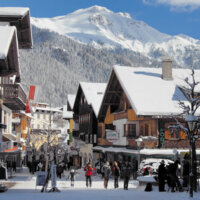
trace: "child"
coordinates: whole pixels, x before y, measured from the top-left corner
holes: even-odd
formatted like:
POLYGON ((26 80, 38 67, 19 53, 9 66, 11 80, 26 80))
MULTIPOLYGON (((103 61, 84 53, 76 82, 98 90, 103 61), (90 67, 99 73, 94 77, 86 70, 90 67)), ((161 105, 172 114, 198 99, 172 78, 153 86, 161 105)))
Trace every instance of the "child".
POLYGON ((72 169, 70 171, 69 177, 71 181, 71 187, 74 187, 74 182, 75 178, 74 180, 75 175, 75 171, 76 170, 72 169))

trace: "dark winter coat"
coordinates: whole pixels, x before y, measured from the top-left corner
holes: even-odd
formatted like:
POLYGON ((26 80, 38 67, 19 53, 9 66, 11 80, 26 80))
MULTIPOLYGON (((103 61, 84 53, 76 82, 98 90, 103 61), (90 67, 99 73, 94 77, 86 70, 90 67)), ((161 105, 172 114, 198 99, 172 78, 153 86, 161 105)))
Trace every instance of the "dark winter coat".
POLYGON ((63 167, 60 165, 58 165, 57 168, 57 174, 62 174, 63 172, 63 167))
POLYGON ((106 164, 103 166, 104 178, 109 179, 111 173, 111 169, 109 165, 106 164))
POLYGON ((163 163, 162 162, 159 166, 158 171, 158 179, 163 180, 166 178, 166 171, 165 167, 163 163))
POLYGON ((138 161, 136 160, 133 161, 133 167, 132 165, 133 171, 134 172, 138 171, 138 161))
POLYGON ((188 176, 189 174, 189 173, 190 169, 189 171, 190 165, 188 160, 184 160, 183 165, 183 176, 188 176))
POLYGON ((132 170, 131 166, 130 165, 129 163, 128 165, 124 165, 122 169, 122 172, 124 177, 129 177, 130 178, 132 170))
POLYGON ((114 165, 113 168, 113 175, 117 177, 121 176, 120 175, 120 168, 119 167, 114 165))

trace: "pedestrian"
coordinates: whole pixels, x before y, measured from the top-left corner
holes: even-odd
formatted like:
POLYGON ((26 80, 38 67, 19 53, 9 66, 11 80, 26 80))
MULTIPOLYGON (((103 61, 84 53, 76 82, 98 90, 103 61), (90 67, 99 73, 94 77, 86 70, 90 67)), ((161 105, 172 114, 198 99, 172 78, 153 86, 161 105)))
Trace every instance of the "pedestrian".
POLYGON ((183 165, 183 187, 188 187, 189 181, 189 177, 190 165, 189 161, 190 157, 189 154, 187 154, 184 156, 183 165))
POLYGON ((114 181, 114 188, 118 188, 119 186, 118 180, 120 176, 120 169, 117 162, 115 161, 114 160, 114 165, 112 169, 113 169, 114 181))
POLYGON ((165 191, 165 186, 166 172, 164 160, 162 160, 160 166, 159 164, 158 173, 158 180, 159 188, 159 192, 161 192, 165 191))
POLYGON ((57 177, 61 179, 61 177, 63 172, 63 168, 60 164, 58 165, 57 166, 57 177))
POLYGON ((92 180, 91 178, 92 174, 92 171, 95 169, 91 167, 93 166, 89 163, 88 163, 86 167, 84 167, 85 174, 86 178, 86 187, 90 186, 91 188, 92 184, 92 180))
POLYGON ((75 170, 73 169, 70 170, 70 175, 71 187, 74 187, 75 175, 75 170))
POLYGON ((107 189, 109 179, 111 172, 111 170, 109 162, 107 161, 105 165, 103 166, 104 178, 104 188, 107 189))
POLYGON ((122 169, 124 169, 122 171, 124 179, 124 190, 128 190, 128 184, 130 179, 131 173, 132 170, 130 165, 128 161, 126 161, 125 164, 122 169))
POLYGON ((171 192, 175 192, 175 188, 178 188, 180 192, 181 190, 182 192, 182 188, 179 180, 177 174, 178 166, 179 162, 177 159, 176 161, 168 166, 169 179, 170 179, 169 181, 171 189, 171 192))
POLYGON ((133 180, 136 180, 137 178, 138 164, 138 160, 137 162, 136 158, 133 158, 132 168, 133 172, 133 180))

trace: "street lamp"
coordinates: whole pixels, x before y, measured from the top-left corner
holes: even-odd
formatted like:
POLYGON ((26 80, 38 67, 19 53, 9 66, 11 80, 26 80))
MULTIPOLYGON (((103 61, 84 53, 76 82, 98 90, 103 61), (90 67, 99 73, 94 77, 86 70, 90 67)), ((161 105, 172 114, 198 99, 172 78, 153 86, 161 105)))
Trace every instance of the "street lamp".
POLYGON ((140 151, 141 143, 143 142, 142 138, 139 138, 135 140, 137 144, 138 150, 138 170, 140 167, 140 151))
MULTIPOLYGON (((194 132, 196 128, 198 120, 198 117, 197 117, 192 114, 188 114, 185 119, 186 122, 188 127, 188 133, 190 144, 190 156, 191 154, 190 163, 190 172, 189 176, 190 188, 190 197, 193 197, 193 191, 194 187, 193 186, 195 185, 193 185, 196 180, 194 182, 194 175, 196 174, 195 171, 194 165, 195 153, 195 145, 194 147, 195 143, 194 132)), ((195 186, 196 188, 196 185, 195 186)))

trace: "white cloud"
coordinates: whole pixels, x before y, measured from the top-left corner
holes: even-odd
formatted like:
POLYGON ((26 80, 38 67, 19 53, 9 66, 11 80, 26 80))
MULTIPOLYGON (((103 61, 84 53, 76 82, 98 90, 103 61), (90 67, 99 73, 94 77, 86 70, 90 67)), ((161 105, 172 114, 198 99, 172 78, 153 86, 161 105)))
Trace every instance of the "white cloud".
POLYGON ((144 3, 148 5, 156 5, 161 4, 165 5, 170 6, 171 10, 182 11, 192 11, 197 9, 200 8, 200 0, 143 0, 143 4, 144 3))

